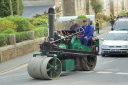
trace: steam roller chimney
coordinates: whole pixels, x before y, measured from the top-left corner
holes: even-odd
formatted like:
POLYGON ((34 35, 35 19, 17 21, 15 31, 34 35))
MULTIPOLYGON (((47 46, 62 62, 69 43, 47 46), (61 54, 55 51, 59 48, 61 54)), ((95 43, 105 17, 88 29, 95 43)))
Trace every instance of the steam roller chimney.
POLYGON ((54 40, 54 16, 55 12, 54 8, 49 8, 48 12, 49 20, 49 36, 50 40, 54 40))

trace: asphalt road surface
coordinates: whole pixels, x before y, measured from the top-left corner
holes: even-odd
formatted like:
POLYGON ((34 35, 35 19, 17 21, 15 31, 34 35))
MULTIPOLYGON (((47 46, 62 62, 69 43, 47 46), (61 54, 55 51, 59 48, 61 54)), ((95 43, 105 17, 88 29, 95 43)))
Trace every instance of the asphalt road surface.
POLYGON ((31 18, 37 14, 44 14, 44 11, 48 11, 49 8, 55 6, 53 5, 46 5, 42 6, 25 6, 25 7, 23 11, 24 11, 22 15, 24 17, 26 17, 31 18))
MULTIPOLYGON (((6 72, 2 74, 0 74, 0 85, 128 85, 128 57, 118 56, 110 56, 104 57, 98 56, 98 59, 96 68, 92 71, 78 71, 62 72, 62 73, 59 79, 55 80, 42 80, 34 79, 29 76, 27 72, 27 64, 22 65, 14 69, 9 72, 6 72)), ((98 36, 100 38, 105 37, 107 33, 107 31, 104 32, 104 33, 98 36)), ((102 44, 102 42, 99 43, 102 44)))

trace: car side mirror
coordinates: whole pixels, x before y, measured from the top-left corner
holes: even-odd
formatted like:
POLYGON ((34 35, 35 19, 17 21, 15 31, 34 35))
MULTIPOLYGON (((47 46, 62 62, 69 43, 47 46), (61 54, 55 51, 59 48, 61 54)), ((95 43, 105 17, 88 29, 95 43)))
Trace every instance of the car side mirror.
POLYGON ((99 39, 102 41, 103 41, 106 39, 104 38, 99 39))

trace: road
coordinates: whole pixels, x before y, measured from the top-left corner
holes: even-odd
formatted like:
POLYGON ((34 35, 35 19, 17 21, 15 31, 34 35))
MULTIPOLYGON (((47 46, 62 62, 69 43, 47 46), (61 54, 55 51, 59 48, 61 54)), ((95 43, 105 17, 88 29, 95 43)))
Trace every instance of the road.
POLYGON ((49 8, 55 6, 53 5, 45 5, 41 6, 25 6, 25 8, 24 8, 22 16, 25 17, 31 18, 37 14, 44 14, 44 11, 48 11, 49 8))
MULTIPOLYGON (((104 57, 98 56, 98 59, 96 69, 95 67, 94 71, 78 71, 62 72, 62 74, 59 79, 55 80, 42 80, 34 79, 29 76, 27 72, 27 64, 22 65, 16 68, 6 72, 2 73, 0 73, 0 85, 128 85, 128 67, 127 69, 128 61, 128 57, 118 56, 110 56, 104 57)), ((109 29, 103 31, 104 33, 100 35, 98 35, 98 39, 99 38, 105 37, 109 29)), ((102 43, 103 42, 100 42, 100 46, 102 43)))

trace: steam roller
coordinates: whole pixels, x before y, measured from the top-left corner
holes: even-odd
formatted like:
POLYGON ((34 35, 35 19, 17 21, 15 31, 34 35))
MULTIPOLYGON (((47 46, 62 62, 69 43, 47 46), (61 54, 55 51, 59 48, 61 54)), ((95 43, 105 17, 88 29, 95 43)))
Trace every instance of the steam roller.
POLYGON ((60 77, 62 71, 73 71, 71 70, 80 71, 91 71, 95 68, 97 61, 97 57, 99 50, 99 39, 93 38, 90 40, 89 41, 87 46, 82 45, 78 37, 82 36, 84 35, 80 34, 81 31, 79 30, 83 28, 78 28, 77 33, 76 31, 64 30, 59 31, 55 32, 54 31, 54 16, 55 12, 53 8, 49 8, 48 12, 49 16, 49 35, 47 39, 41 44, 40 45, 40 53, 38 54, 33 54, 33 58, 30 61, 28 65, 28 73, 32 78, 41 79, 49 79, 51 80, 56 79, 60 77))

